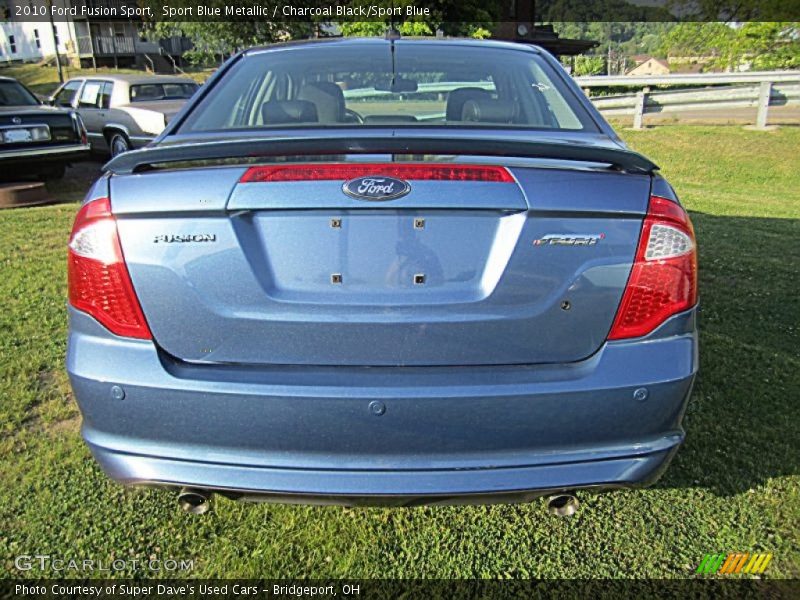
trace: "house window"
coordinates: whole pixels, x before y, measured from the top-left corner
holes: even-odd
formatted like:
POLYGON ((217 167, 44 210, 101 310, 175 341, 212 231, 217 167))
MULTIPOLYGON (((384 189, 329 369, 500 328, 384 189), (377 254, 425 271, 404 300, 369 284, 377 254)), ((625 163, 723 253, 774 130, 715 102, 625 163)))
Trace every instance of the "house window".
POLYGON ((35 42, 37 49, 41 49, 41 44, 40 37, 38 29, 33 30, 35 42))
POLYGON ((10 35, 9 37, 8 35, 8 40, 10 48, 10 51, 13 55, 17 52, 15 36, 14 35, 10 35))

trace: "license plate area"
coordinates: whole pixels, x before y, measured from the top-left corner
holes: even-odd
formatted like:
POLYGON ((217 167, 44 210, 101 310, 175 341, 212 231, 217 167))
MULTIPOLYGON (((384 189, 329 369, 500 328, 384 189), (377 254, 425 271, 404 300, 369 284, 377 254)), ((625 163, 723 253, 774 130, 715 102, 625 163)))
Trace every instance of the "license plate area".
POLYGON ((19 143, 29 143, 39 141, 47 141, 51 139, 49 128, 45 125, 36 125, 27 127, 7 128, 0 131, 0 135, 3 142, 8 144, 19 143))
POLYGON ((454 211, 368 210, 364 211, 265 211, 237 219, 236 229, 243 246, 251 249, 249 257, 267 292, 275 300, 317 303, 341 303, 390 305, 423 302, 434 304, 479 301, 491 293, 511 254, 525 215, 492 210, 454 211))

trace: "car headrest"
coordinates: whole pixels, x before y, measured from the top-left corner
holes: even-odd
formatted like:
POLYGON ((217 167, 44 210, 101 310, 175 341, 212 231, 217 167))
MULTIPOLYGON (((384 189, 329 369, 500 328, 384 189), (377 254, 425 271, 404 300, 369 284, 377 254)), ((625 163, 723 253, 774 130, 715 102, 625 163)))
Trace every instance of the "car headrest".
POLYGON ((312 102, 316 106, 318 117, 320 122, 343 122, 345 114, 345 100, 343 92, 339 86, 332 82, 324 81, 310 82, 302 87, 298 95, 298 99, 312 102))
POLYGON ((312 102, 303 100, 288 100, 284 101, 269 101, 263 104, 261 110, 264 124, 304 123, 309 122, 318 122, 318 117, 317 110, 315 106, 312 102))
POLYGON ((491 123, 512 123, 516 115, 516 106, 514 102, 503 100, 490 100, 470 100, 466 101, 462 110, 462 120, 470 122, 491 123))
POLYGON ((450 92, 447 99, 446 110, 446 121, 458 121, 462 120, 463 106, 468 100, 491 99, 491 93, 485 89, 474 87, 458 88, 450 92))

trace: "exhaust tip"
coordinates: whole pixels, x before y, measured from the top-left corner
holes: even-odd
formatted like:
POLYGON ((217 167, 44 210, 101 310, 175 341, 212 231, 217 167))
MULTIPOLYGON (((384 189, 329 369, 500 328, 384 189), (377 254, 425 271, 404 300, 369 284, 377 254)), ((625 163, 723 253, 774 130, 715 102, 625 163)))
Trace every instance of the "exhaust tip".
POLYGON ((211 494, 204 490, 189 488, 184 488, 179 492, 178 499, 178 503, 181 509, 188 513, 198 515, 205 514, 210 508, 210 500, 211 494))
POLYGON ((548 512, 556 516, 562 517, 574 515, 579 507, 579 501, 574 495, 568 494, 558 494, 560 495, 551 496, 548 500, 548 512))

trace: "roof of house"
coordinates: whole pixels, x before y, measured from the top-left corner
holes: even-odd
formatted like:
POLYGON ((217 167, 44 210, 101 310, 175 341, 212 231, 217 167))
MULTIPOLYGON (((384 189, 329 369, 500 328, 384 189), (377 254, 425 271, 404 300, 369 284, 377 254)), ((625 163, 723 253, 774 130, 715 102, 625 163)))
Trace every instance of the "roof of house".
POLYGON ((653 57, 648 57, 648 59, 640 63, 638 63, 630 69, 626 71, 626 74, 632 73, 644 65, 648 62, 652 61, 660 65, 668 71, 670 70, 670 66, 666 60, 653 57))

